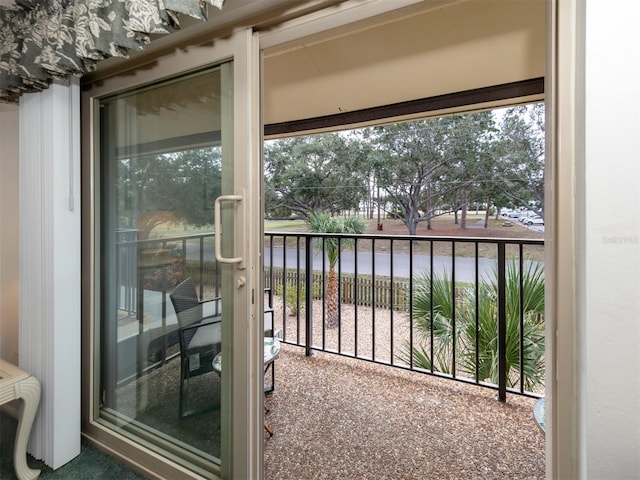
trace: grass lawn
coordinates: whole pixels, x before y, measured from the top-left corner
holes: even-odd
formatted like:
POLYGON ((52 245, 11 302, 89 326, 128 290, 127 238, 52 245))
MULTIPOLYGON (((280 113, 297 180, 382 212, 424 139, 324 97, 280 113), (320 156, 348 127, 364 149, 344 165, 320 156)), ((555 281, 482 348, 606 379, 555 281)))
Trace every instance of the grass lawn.
POLYGON ((302 220, 270 220, 264 219, 264 231, 283 232, 308 232, 308 227, 306 221, 302 220))
MULTIPOLYGON (((524 238, 542 239, 545 235, 532 230, 514 220, 508 220, 503 217, 497 220, 492 216, 489 220, 488 228, 483 228, 484 214, 469 213, 467 217, 467 228, 463 230, 455 224, 453 214, 447 214, 432 219, 432 229, 428 230, 425 222, 418 224, 417 236, 437 237, 511 238, 515 239, 524 238)), ((209 233, 213 233, 213 225, 197 226, 177 224, 162 224, 152 230, 151 238, 162 238, 209 233)), ((380 232, 377 228, 377 218, 364 220, 367 224, 366 233, 371 234, 408 236, 408 230, 401 220, 394 219, 386 219, 382 221, 383 228, 380 232)), ((303 220, 264 220, 264 232, 295 233, 308 232, 308 224, 303 220)), ((376 239, 375 247, 368 241, 358 242, 358 251, 371 251, 373 247, 378 252, 390 252, 391 242, 376 239)), ((544 246, 524 246, 524 259, 543 261, 544 257, 544 246)), ((452 251, 451 242, 433 240, 433 255, 450 256, 452 251)), ((455 247, 455 256, 470 257, 475 255, 475 244, 458 242, 455 247)), ((480 243, 479 248, 479 257, 495 257, 496 248, 494 244, 480 243)), ((407 253, 410 247, 409 241, 393 240, 393 253, 407 253)), ((420 241, 413 244, 413 252, 417 254, 431 252, 431 242, 420 241)), ((507 251, 509 258, 517 258, 518 252, 515 246, 509 246, 507 251)), ((287 240, 287 246, 294 248, 298 245, 296 239, 292 237, 287 240)), ((282 237, 275 237, 273 246, 282 246, 282 237)), ((266 239, 265 246, 270 244, 266 239)), ((300 244, 304 249, 304 242, 300 244)))
MULTIPOLYGON (((503 217, 497 220, 492 216, 489 220, 488 228, 483 228, 484 214, 477 215, 473 213, 467 215, 467 228, 463 230, 454 223, 454 214, 448 214, 432 219, 432 229, 428 231, 426 223, 418 224, 417 235, 433 237, 459 237, 520 239, 521 238, 544 239, 544 234, 529 229, 517 221, 509 220, 503 217)), ((382 232, 377 229, 377 218, 366 220, 367 225, 366 234, 395 235, 408 236, 408 229, 401 220, 393 219, 382 220, 383 228, 382 232)), ((265 232, 275 231, 285 233, 308 232, 307 224, 301 220, 292 220, 270 221, 266 220, 265 225, 265 232)), ((524 246, 524 258, 528 260, 544 261, 544 246, 524 246)), ((462 257, 471 257, 475 255, 475 244, 458 242, 455 247, 455 255, 462 257)), ((433 251, 434 255, 450 256, 452 251, 451 242, 433 240, 433 251)), ((480 243, 478 253, 480 257, 491 258, 496 258, 496 248, 494 244, 480 243)), ((417 254, 425 254, 430 253, 430 242, 420 241, 413 245, 413 252, 417 254)), ((393 253, 407 253, 410 247, 408 241, 395 240, 393 244, 393 253)), ((375 246, 376 252, 389 252, 392 244, 383 240, 377 240, 375 246)), ((358 251, 371 251, 371 242, 366 240, 358 243, 358 251)), ((518 246, 508 246, 507 251, 508 258, 518 258, 518 246)), ((293 249, 298 245, 294 237, 287 239, 287 245, 293 249)), ((282 238, 275 237, 273 246, 282 246, 282 238)))

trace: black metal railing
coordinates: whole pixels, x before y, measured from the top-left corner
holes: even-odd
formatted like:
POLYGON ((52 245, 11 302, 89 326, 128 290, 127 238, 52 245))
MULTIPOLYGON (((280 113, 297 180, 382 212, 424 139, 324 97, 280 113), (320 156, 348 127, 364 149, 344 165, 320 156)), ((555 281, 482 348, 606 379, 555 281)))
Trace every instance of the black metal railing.
MULTIPOLYGON (((507 392, 536 397, 542 396, 544 388, 544 244, 542 240, 526 239, 377 235, 352 235, 266 232, 264 250, 265 285, 273 311, 273 329, 280 332, 283 342, 303 347, 308 356, 314 351, 323 351, 474 384, 497 390, 499 399, 505 401, 507 392)), ((145 296, 150 291, 160 299, 162 308, 153 314, 159 326, 165 328, 172 312, 166 309, 168 294, 181 278, 194 277, 201 298, 219 296, 219 271, 213 252, 213 233, 141 241, 123 239, 116 245, 125 261, 119 263, 119 309, 129 308, 139 318, 140 334, 147 323, 144 316, 145 296), (147 271, 140 271, 140 265, 149 266, 147 271)))
POLYGON ((314 351, 323 351, 476 384, 497 390, 499 399, 504 402, 507 392, 537 397, 544 393, 544 244, 542 240, 489 238, 326 234, 265 232, 265 283, 274 293, 276 300, 276 328, 282 331, 283 342, 304 347, 308 356, 314 351))

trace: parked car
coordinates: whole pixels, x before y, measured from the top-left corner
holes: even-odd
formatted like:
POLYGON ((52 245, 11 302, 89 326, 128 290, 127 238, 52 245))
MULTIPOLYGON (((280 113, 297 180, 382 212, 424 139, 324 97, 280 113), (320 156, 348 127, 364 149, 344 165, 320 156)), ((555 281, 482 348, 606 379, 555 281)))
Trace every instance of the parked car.
POLYGON ((530 226, 533 225, 544 225, 544 219, 538 216, 534 216, 530 217, 526 217, 523 223, 530 226))
POLYGON ((538 217, 538 214, 532 211, 522 211, 518 217, 517 216, 518 220, 522 223, 525 223, 525 219, 531 217, 538 217))

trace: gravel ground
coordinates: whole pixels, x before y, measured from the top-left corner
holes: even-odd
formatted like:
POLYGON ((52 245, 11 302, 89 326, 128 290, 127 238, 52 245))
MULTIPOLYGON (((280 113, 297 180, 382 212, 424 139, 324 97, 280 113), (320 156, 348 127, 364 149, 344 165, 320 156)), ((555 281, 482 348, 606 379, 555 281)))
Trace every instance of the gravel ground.
POLYGON ((276 390, 267 396, 265 402, 270 411, 266 418, 275 436, 265 439, 265 475, 269 480, 284 479, 514 479, 545 478, 544 436, 535 422, 532 413, 533 400, 510 395, 506 404, 499 403, 491 390, 323 353, 305 358, 302 348, 285 345, 276 365, 276 390))
MULTIPOLYGON (((276 390, 267 396, 265 402, 270 411, 266 419, 274 433, 273 437, 265 439, 265 474, 268 479, 534 479, 545 477, 545 455, 544 436, 534 420, 532 410, 534 399, 510 395, 506 404, 499 403, 493 390, 317 351, 312 357, 305 357, 303 348, 283 344, 281 356, 276 362, 276 390)), ((370 355, 371 349, 372 316, 371 309, 359 308, 356 316, 352 306, 343 306, 344 321, 340 344, 343 350, 351 351, 356 347, 351 334, 358 320, 359 355, 370 355)), ((386 360, 390 357, 389 334, 389 311, 375 311, 376 358, 386 360)), ((394 315, 394 355, 408 329, 402 330, 402 317, 394 315)), ((286 317, 285 333, 290 340, 296 337, 295 317, 286 317)), ((338 349, 337 330, 328 331, 325 343, 338 349)), ((322 342, 321 322, 314 321, 314 345, 322 342)), ((276 296, 275 312, 276 326, 282 328, 282 311, 276 296)))

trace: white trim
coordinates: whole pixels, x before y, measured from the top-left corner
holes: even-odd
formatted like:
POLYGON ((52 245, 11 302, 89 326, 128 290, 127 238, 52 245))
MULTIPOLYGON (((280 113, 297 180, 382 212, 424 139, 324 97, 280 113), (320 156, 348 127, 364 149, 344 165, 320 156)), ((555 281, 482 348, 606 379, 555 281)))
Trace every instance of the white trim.
POLYGON ((579 394, 581 345, 582 326, 580 321, 583 300, 582 295, 584 280, 584 222, 580 221, 580 209, 584 207, 580 183, 586 177, 582 163, 584 139, 582 103, 579 99, 584 87, 584 79, 580 73, 584 68, 584 21, 581 15, 581 2, 577 0, 553 0, 548 4, 547 61, 547 160, 546 195, 547 210, 546 263, 549 273, 547 277, 547 310, 545 316, 547 323, 547 403, 546 468, 547 478, 581 478, 585 477, 584 460, 580 451, 580 430, 583 426, 583 412, 579 394))

